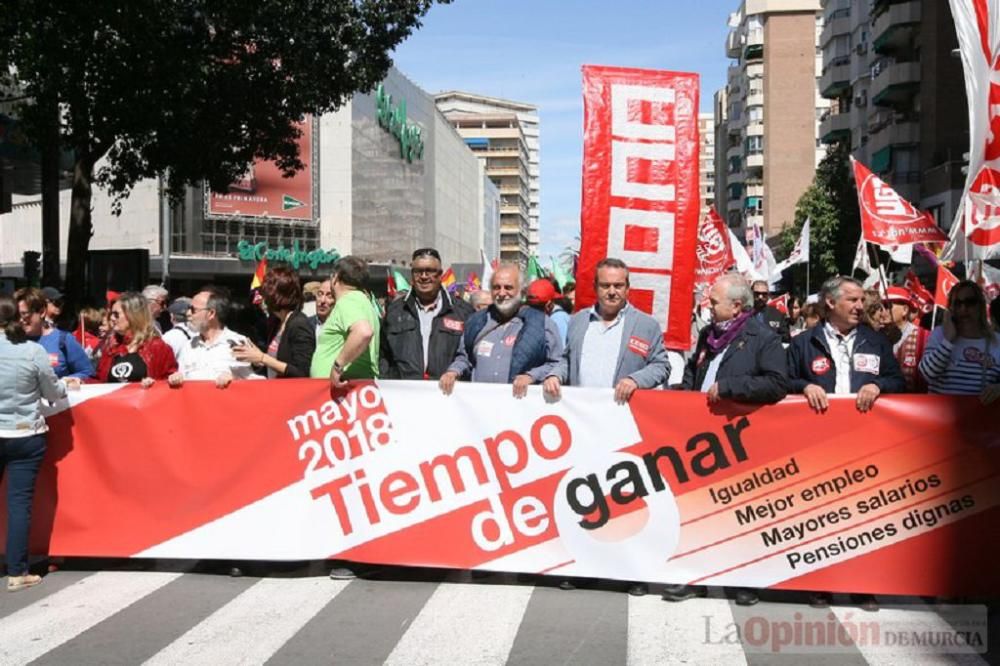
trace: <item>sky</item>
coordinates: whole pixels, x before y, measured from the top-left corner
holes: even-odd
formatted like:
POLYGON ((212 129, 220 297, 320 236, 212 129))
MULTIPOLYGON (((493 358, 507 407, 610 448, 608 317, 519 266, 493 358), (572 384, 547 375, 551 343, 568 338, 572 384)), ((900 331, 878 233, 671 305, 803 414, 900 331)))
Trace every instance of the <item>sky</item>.
POLYGON ((458 89, 538 105, 540 118, 540 256, 546 264, 550 255, 556 256, 579 235, 583 115, 581 65, 607 65, 694 72, 701 76, 701 112, 712 111, 713 92, 724 85, 728 63, 724 50, 728 14, 738 8, 740 0, 456 0, 450 5, 434 5, 417 31, 393 53, 396 68, 429 93, 458 89))

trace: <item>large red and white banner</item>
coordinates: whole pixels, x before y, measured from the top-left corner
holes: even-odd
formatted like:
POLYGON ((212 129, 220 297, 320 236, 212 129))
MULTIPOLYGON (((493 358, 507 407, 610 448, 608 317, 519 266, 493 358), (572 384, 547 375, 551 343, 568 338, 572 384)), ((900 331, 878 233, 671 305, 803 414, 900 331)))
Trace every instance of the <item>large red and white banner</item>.
POLYGON ((596 263, 609 256, 621 259, 630 267, 630 302, 662 322, 667 347, 686 348, 690 345, 690 329, 700 205, 698 161, 698 114, 699 82, 696 74, 608 67, 584 66, 584 157, 582 190, 581 247, 577 279, 577 307, 588 307, 596 300, 593 284, 596 263))
POLYGON ((828 413, 815 415, 800 396, 767 408, 721 403, 709 409, 704 394, 640 390, 625 407, 614 403, 612 390, 569 389, 553 404, 534 386, 525 399, 515 400, 506 386, 461 383, 445 398, 431 382, 366 383, 333 397, 326 382, 311 380, 236 383, 224 391, 195 381, 181 387, 86 386, 70 407, 50 416, 49 448, 37 486, 32 537, 32 551, 67 556, 291 560, 329 558, 389 564, 464 568, 665 582, 923 595, 1000 593, 1000 571, 994 560, 1000 544, 1000 411, 971 398, 882 396, 871 413, 859 414, 850 396, 832 397, 828 413))
POLYGON ((896 246, 922 242, 946 242, 947 237, 930 214, 919 210, 896 192, 893 188, 852 157, 851 161, 857 186, 862 227, 862 236, 865 241, 882 246, 896 246))
POLYGON ((949 0, 961 51, 969 110, 970 142, 968 175, 961 214, 956 217, 950 243, 945 253, 946 259, 984 259, 1000 255, 1000 0, 949 0))

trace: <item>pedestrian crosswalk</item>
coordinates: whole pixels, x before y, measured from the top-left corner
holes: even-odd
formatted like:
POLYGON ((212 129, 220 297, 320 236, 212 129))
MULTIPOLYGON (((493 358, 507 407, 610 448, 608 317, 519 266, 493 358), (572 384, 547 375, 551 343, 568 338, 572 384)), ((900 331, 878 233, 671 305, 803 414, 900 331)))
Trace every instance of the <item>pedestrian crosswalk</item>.
MULTIPOLYGON (((57 571, 36 588, 0 597, 0 664, 145 664, 152 665, 305 664, 574 664, 765 664, 818 662, 870 664, 991 663, 990 655, 969 650, 933 655, 928 648, 911 646, 894 651, 849 644, 832 653, 812 656, 787 648, 780 653, 740 633, 748 627, 777 623, 780 618, 810 616, 794 598, 763 602, 751 608, 735 607, 716 590, 711 597, 678 603, 663 602, 656 593, 637 598, 609 585, 587 585, 565 592, 541 581, 523 582, 504 573, 473 579, 468 573, 394 569, 352 581, 335 581, 322 576, 286 572, 263 578, 160 571, 57 571)), ((813 619, 840 627, 862 618, 900 626, 913 619, 946 633, 950 621, 915 599, 871 613, 843 605, 814 613, 813 619)))

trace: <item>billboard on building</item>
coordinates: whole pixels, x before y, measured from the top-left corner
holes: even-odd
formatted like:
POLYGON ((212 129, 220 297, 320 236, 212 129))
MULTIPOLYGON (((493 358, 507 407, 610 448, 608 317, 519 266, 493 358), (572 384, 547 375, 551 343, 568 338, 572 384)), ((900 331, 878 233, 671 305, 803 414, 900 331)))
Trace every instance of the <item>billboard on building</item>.
POLYGON ((226 193, 208 192, 206 196, 207 205, 206 218, 259 218, 287 221, 312 222, 318 219, 317 200, 315 196, 316 162, 313 157, 314 120, 308 115, 298 126, 301 132, 298 142, 301 160, 306 167, 289 178, 285 178, 275 161, 255 161, 241 177, 229 185, 226 193))

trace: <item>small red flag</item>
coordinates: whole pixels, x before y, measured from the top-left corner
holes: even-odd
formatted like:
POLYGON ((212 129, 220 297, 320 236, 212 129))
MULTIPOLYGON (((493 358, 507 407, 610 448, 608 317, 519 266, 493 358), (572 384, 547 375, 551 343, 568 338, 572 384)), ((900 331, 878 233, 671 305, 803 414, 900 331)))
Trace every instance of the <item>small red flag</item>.
POLYGON ((934 304, 943 308, 947 308, 947 301, 948 295, 953 287, 959 282, 958 278, 947 269, 942 263, 938 265, 937 279, 934 300, 934 304))

